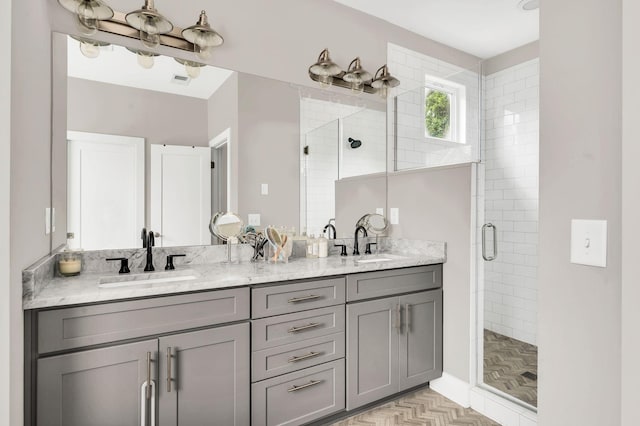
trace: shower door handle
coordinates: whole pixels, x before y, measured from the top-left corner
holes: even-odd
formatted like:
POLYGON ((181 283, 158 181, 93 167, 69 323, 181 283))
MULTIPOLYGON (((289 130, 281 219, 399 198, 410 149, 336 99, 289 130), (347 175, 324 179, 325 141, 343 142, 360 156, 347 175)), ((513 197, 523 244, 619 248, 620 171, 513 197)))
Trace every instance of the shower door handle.
POLYGON ((491 223, 483 224, 482 231, 482 256, 485 261, 492 261, 496 259, 498 255, 497 229, 496 226, 491 223), (486 234, 488 228, 491 228, 493 235, 493 252, 491 256, 488 256, 486 250, 486 234))

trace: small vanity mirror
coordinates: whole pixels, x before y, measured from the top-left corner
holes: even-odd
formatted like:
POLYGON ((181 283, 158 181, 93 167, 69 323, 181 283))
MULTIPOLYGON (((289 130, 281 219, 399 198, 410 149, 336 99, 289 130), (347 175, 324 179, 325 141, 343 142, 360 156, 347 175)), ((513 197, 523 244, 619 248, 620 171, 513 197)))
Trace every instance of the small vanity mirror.
POLYGON ((366 216, 365 224, 363 225, 369 233, 376 235, 382 235, 388 228, 388 221, 385 216, 378 214, 370 214, 366 216))
POLYGON ((231 239, 239 237, 242 233, 244 228, 244 224, 241 218, 234 213, 230 212, 225 213, 219 212, 212 217, 209 227, 211 233, 216 237, 224 241, 228 241, 231 239))

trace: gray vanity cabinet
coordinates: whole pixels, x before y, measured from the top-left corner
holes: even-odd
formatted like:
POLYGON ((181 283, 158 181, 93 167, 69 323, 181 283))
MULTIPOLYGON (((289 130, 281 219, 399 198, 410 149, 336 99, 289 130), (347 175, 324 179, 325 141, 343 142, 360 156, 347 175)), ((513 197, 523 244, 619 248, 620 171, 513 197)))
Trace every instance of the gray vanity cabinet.
POLYGON ((393 297, 356 303, 347 305, 347 410, 351 410, 406 389, 426 383, 442 374, 442 289, 393 297))
POLYGON ((194 426, 209 425, 234 426, 249 425, 250 419, 248 407, 250 389, 249 364, 250 351, 249 344, 249 323, 228 326, 168 336, 160 338, 160 378, 159 385, 160 405, 159 426, 194 426))
POLYGON ((145 417, 155 399, 146 400, 145 389, 148 374, 151 373, 151 380, 157 382, 157 357, 158 341, 154 339, 141 342, 56 356, 38 360, 37 394, 38 426, 138 426, 146 424, 145 417), (151 359, 151 364, 146 363, 149 355, 151 359))

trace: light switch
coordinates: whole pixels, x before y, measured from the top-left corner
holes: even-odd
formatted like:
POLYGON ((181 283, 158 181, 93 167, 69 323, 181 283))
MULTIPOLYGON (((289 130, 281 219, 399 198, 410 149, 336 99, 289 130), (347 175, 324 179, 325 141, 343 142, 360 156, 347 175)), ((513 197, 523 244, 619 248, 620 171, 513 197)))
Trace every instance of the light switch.
POLYGON ((577 220, 573 219, 571 223, 571 263, 601 267, 606 267, 607 255, 607 221, 603 220, 577 220))
POLYGON ((384 215, 384 208, 379 207, 381 208, 376 208, 376 214, 383 215, 384 215))
POLYGON ((261 220, 260 214, 248 214, 248 225, 253 226, 260 226, 260 222, 261 220))
POLYGON ((391 208, 390 211, 390 224, 393 225, 398 225, 399 223, 399 208, 391 208))
POLYGON ((45 207, 45 235, 49 235, 51 232, 51 210, 48 206, 46 209, 45 207))
POLYGON ((261 185, 261 195, 268 195, 269 190, 268 188, 268 184, 264 183, 262 184, 261 185))
POLYGON ((51 232, 54 232, 55 234, 56 228, 56 217, 55 208, 52 208, 51 213, 51 232))

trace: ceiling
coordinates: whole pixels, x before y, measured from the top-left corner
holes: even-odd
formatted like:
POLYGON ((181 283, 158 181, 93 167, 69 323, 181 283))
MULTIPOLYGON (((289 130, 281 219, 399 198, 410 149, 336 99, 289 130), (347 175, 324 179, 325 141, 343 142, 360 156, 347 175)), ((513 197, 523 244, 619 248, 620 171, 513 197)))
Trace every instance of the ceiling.
POLYGON ((521 0, 397 0, 393 1, 383 0, 333 0, 339 3, 379 18, 428 38, 458 49, 484 59, 492 57, 539 39, 539 10, 523 11, 518 5, 521 0))
POLYGON ((68 37, 68 76, 106 83, 204 99, 209 99, 214 92, 220 87, 233 72, 228 70, 209 66, 203 67, 199 76, 194 79, 188 79, 188 84, 177 84, 172 81, 175 75, 187 77, 184 66, 180 64, 170 57, 160 56, 154 58, 154 66, 150 69, 145 69, 138 65, 136 55, 120 46, 112 46, 103 47, 98 57, 91 59, 84 56, 80 51, 78 42, 68 37))

